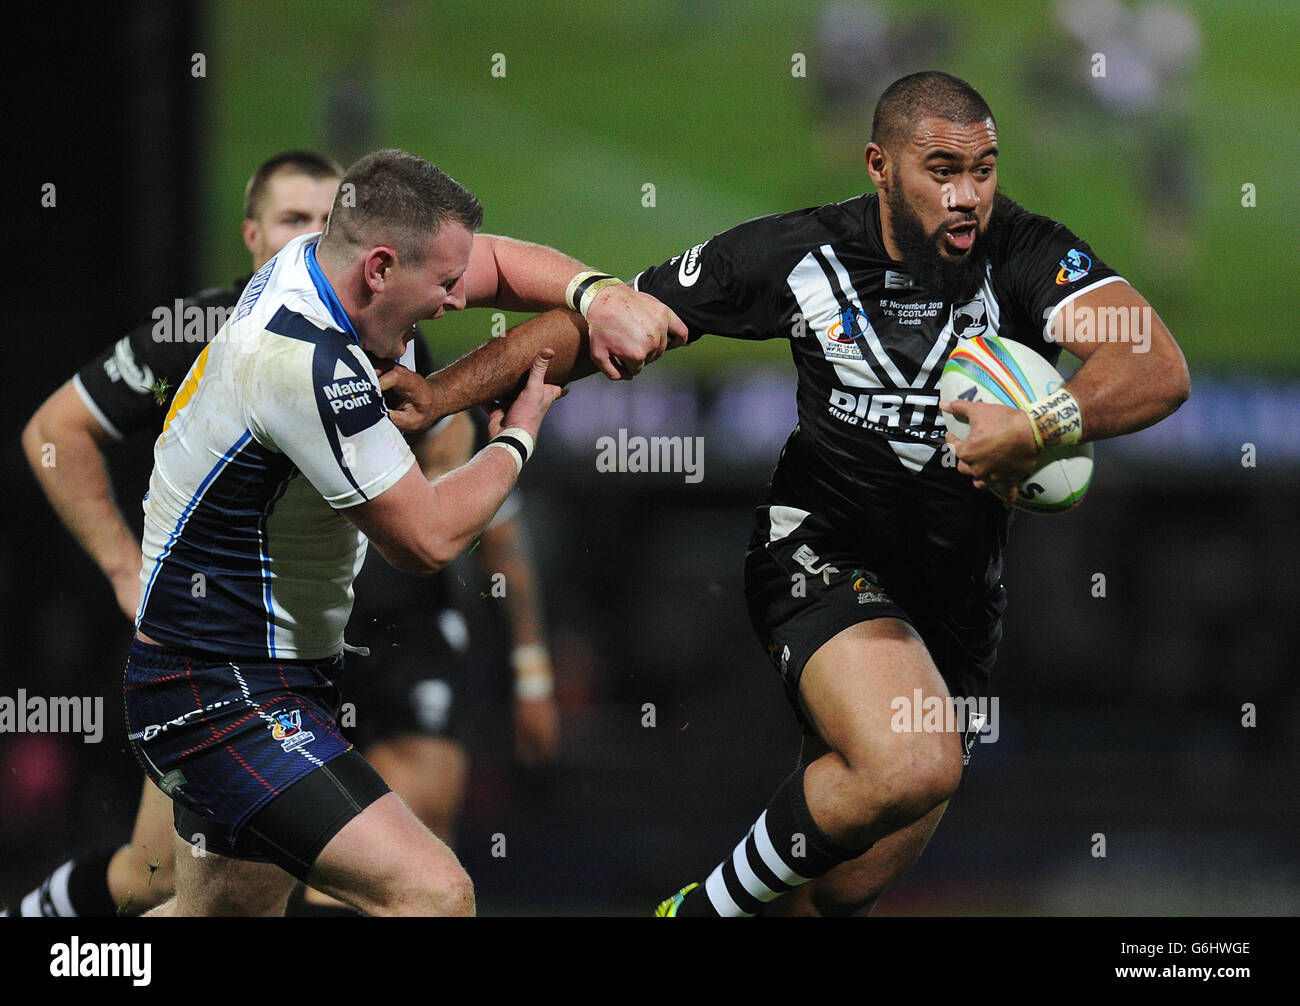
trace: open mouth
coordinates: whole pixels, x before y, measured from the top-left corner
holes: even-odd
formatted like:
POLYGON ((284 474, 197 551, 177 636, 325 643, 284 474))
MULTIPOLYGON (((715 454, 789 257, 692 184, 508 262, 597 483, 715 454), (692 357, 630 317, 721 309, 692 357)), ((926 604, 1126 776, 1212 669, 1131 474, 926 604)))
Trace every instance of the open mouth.
POLYGON ((959 254, 963 254, 970 250, 976 238, 977 226, 975 222, 967 222, 948 228, 944 233, 943 242, 946 250, 959 254))

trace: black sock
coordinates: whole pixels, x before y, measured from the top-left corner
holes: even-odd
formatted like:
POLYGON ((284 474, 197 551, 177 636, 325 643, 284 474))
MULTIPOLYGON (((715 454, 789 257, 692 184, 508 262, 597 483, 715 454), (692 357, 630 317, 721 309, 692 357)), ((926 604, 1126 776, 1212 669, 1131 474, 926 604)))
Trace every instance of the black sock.
POLYGON ((21 901, 19 914, 23 916, 66 917, 114 917, 117 913, 108 885, 107 874, 109 863, 118 850, 116 846, 64 863, 43 880, 40 886, 25 896, 21 901))
POLYGON ((861 855, 866 849, 846 849, 833 842, 815 823, 807 806, 803 785, 805 767, 801 766, 785 780, 760 818, 730 856, 715 868, 703 885, 690 893, 677 911, 677 917, 726 916, 752 916, 767 902, 801 884, 821 876, 840 864, 861 855))

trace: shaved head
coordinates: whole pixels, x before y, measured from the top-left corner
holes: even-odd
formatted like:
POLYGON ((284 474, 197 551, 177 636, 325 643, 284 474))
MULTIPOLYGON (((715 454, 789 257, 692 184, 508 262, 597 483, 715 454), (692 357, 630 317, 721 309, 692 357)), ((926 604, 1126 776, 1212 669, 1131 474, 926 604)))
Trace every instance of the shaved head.
POLYGON ((446 221, 456 221, 472 233, 482 224, 483 210, 477 198, 453 179, 417 155, 391 148, 367 154, 350 167, 341 182, 318 251, 338 259, 351 250, 389 244, 413 265, 423 263, 426 246, 446 221))
POLYGON ((968 83, 949 74, 938 71, 924 71, 900 78, 887 88, 876 105, 872 127, 872 141, 892 155, 900 145, 910 140, 916 127, 924 118, 939 118, 958 125, 968 125, 986 120, 995 121, 991 111, 981 95, 968 83))

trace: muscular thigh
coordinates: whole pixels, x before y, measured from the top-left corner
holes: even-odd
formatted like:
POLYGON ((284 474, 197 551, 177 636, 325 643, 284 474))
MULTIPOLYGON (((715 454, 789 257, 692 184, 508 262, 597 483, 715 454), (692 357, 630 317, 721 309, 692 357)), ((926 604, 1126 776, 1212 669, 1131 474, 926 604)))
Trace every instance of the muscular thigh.
POLYGON ((387 793, 347 824, 322 851, 306 880, 309 885, 370 915, 390 909, 414 892, 450 888, 464 874, 453 852, 418 820, 395 793, 387 793))
POLYGON ((900 695, 902 686, 921 687, 924 695, 980 696, 986 693, 1000 635, 1000 615, 1006 596, 1000 585, 987 591, 969 583, 954 583, 934 571, 923 575, 885 548, 865 549, 857 539, 847 540, 817 515, 808 515, 791 534, 765 543, 758 537, 747 557, 745 571, 746 596, 751 621, 763 647, 784 681, 788 698, 806 727, 807 698, 802 680, 815 656, 822 666, 818 672, 836 674, 841 666, 852 680, 871 675, 864 688, 876 682, 900 695), (933 686, 936 675, 942 680, 943 690, 933 686))
MULTIPOLYGON (((928 731, 913 732, 914 717, 901 715, 917 705, 943 705, 949 690, 916 631, 908 623, 891 617, 852 625, 822 645, 807 662, 800 680, 799 699, 804 719, 825 744, 852 765, 870 764, 893 758, 912 749, 932 747, 936 740, 928 731)), ((955 752, 957 741, 955 734, 948 739, 955 752)), ((951 745, 940 739, 939 743, 945 749, 951 745)))

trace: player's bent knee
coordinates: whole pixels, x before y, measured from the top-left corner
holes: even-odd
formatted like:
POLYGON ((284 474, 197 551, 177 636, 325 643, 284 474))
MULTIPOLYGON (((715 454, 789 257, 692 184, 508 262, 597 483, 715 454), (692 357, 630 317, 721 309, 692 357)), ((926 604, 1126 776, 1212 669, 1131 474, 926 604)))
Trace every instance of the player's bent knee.
POLYGON ((904 827, 921 818, 951 798, 961 782, 962 764, 959 747, 951 735, 935 734, 918 739, 914 735, 908 743, 894 747, 882 758, 852 766, 857 800, 856 814, 864 824, 891 830, 904 827))
POLYGON ((369 915, 473 915, 475 903, 472 882, 452 851, 416 819, 395 794, 390 793, 372 803, 338 832, 318 857, 307 879, 309 885, 341 900, 369 915))
POLYGON ((476 902, 473 884, 468 874, 461 870, 455 879, 440 885, 436 896, 437 908, 435 914, 445 917, 473 917, 476 912, 476 902))
POLYGON ((436 868, 425 871, 414 877, 409 876, 338 895, 367 915, 385 916, 473 917, 477 911, 472 880, 458 864, 454 866, 440 865, 436 868))
POLYGON ((443 917, 472 917, 476 910, 475 894, 472 880, 453 855, 449 861, 440 860, 420 878, 422 882, 418 888, 404 892, 394 892, 398 899, 393 907, 401 910, 401 914, 416 914, 443 917), (403 893, 409 893, 409 903, 402 897, 403 893))
MULTIPOLYGON (((941 743, 932 743, 911 751, 909 757, 894 763, 885 774, 882 787, 888 795, 888 805, 899 822, 910 823, 919 819, 950 799, 956 791, 961 781, 962 769, 960 754, 956 749, 941 743)), ((936 735, 936 742, 945 736, 936 735)))
POLYGON ((373 907, 373 914, 389 914, 461 917, 474 915, 475 897, 472 880, 451 852, 444 847, 440 854, 428 859, 412 873, 408 870, 388 875, 382 885, 380 895, 373 907))

